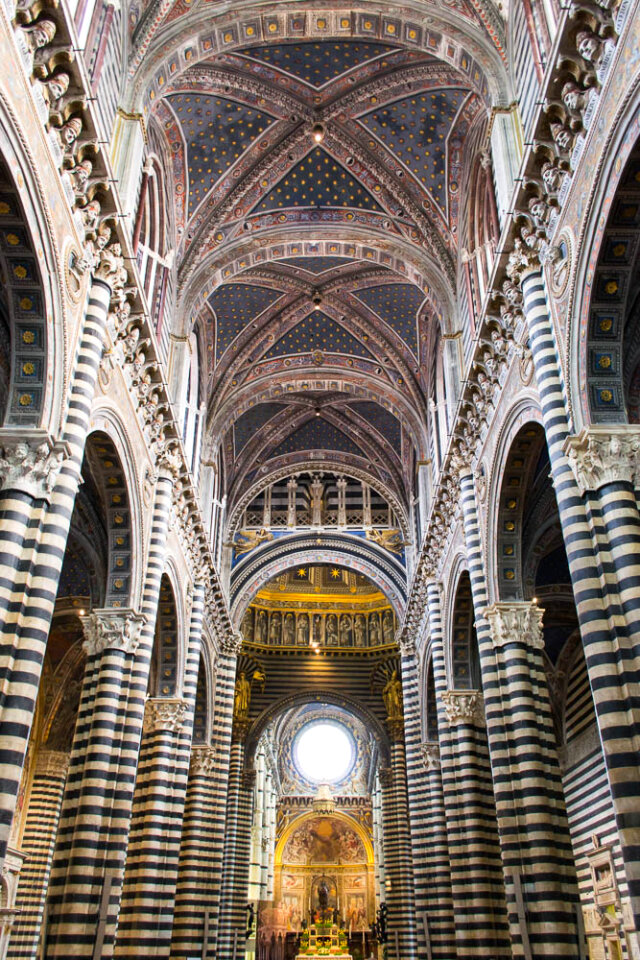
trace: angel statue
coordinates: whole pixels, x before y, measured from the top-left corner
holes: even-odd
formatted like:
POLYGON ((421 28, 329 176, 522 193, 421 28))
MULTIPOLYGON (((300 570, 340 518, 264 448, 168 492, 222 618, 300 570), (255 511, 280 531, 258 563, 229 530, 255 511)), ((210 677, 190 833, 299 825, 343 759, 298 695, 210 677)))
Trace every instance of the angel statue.
POLYGON ((409 545, 409 541, 404 541, 398 529, 378 530, 371 528, 367 528, 365 532, 367 540, 375 542, 379 546, 397 555, 401 553, 403 547, 409 545))
POLYGON ((228 543, 225 545, 233 547, 237 555, 242 555, 249 552, 264 542, 268 542, 274 539, 273 534, 264 527, 260 531, 244 530, 238 531, 235 540, 228 543))

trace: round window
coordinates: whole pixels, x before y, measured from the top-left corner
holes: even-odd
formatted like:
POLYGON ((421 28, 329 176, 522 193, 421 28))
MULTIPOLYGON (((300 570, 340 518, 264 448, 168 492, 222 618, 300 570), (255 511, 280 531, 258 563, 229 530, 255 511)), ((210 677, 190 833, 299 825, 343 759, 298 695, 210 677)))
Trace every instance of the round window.
POLYGON ((341 724, 328 721, 316 721, 305 725, 297 736, 294 751, 294 759, 299 772, 305 779, 318 783, 336 783, 342 780, 351 772, 355 759, 355 751, 353 739, 347 729, 341 724))

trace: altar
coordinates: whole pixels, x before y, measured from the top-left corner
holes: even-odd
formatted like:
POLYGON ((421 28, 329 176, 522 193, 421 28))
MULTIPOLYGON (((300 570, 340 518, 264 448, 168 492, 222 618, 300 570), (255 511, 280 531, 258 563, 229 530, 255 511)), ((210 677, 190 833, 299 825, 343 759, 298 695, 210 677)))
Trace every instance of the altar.
POLYGON ((348 944, 346 931, 340 928, 337 924, 328 921, 314 923, 302 932, 300 943, 300 950, 296 960, 311 956, 335 958, 333 960, 352 960, 351 954, 348 953, 348 944))

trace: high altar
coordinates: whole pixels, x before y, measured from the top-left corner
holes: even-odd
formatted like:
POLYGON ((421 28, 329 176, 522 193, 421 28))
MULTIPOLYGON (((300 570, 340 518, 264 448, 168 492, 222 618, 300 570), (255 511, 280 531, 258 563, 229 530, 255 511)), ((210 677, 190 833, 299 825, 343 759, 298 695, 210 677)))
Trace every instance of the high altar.
POLYGON ((299 958, 311 956, 329 956, 338 960, 353 960, 348 952, 348 944, 346 931, 330 921, 311 924, 308 929, 304 930, 301 937, 299 958))

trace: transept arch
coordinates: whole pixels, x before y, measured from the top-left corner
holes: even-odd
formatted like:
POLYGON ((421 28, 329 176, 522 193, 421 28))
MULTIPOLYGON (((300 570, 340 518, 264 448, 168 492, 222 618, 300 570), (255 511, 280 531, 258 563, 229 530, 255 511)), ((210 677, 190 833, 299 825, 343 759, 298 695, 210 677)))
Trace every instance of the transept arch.
POLYGON ((377 585, 387 598, 396 612, 396 616, 401 617, 406 595, 406 573, 398 560, 392 559, 391 555, 384 556, 382 550, 361 537, 350 535, 330 535, 313 532, 309 534, 276 539, 275 543, 260 547, 232 569, 230 584, 231 615, 234 623, 239 625, 249 604, 259 589, 277 574, 297 565, 315 563, 338 564, 360 572, 377 585))

